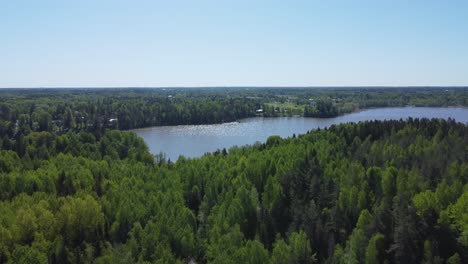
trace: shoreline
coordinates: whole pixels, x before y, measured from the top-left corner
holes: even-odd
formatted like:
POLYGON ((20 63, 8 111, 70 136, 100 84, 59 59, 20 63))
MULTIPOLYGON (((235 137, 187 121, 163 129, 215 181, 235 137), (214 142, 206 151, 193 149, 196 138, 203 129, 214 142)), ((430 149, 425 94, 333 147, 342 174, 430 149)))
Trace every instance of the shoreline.
POLYGON ((260 118, 270 119, 281 118, 303 118, 312 119, 325 120, 335 118, 342 116, 359 113, 371 110, 380 109, 385 109, 408 108, 441 108, 468 109, 468 106, 393 106, 389 107, 380 107, 360 108, 356 109, 351 112, 344 113, 333 117, 329 117, 325 118, 321 117, 316 117, 294 116, 277 116, 273 117, 255 116, 238 119, 234 121, 217 123, 192 124, 167 125, 155 126, 151 126, 136 128, 125 130, 120 131, 129 131, 131 132, 142 131, 154 128, 174 127, 193 126, 206 126, 221 125, 242 123, 244 120, 260 118))

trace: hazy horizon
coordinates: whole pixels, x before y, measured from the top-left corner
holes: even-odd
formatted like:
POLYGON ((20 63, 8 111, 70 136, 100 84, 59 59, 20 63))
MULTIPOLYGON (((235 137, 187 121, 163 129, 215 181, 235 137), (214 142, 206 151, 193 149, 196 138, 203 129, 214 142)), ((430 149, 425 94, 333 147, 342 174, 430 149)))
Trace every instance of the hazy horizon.
POLYGON ((238 89, 248 88, 257 89, 255 88, 289 89, 287 88, 296 89, 328 89, 326 88, 334 89, 345 88, 353 89, 357 88, 370 89, 374 88, 391 89, 407 88, 412 89, 431 88, 435 89, 440 88, 440 89, 451 88, 459 89, 468 88, 468 85, 460 85, 444 86, 440 85, 434 86, 407 86, 403 85, 399 86, 375 86, 369 85, 345 86, 239 86, 234 86, 85 86, 81 87, 77 86, 68 86, 46 87, 0 87, 0 89, 207 89, 240 88, 238 89))

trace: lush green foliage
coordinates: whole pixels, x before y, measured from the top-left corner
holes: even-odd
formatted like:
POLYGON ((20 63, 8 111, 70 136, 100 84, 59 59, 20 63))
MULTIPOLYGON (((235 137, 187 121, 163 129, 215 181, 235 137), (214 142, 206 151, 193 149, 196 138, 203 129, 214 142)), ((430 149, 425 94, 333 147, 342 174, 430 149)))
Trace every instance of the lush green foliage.
POLYGON ((7 132, 1 135, 9 141, 0 151, 0 263, 174 263, 191 261, 217 263, 382 263, 386 261, 403 263, 438 262, 459 263, 468 256, 468 127, 450 120, 411 120, 405 121, 368 122, 335 126, 289 139, 270 137, 266 143, 229 149, 229 153, 219 152, 194 159, 180 158, 176 163, 168 163, 163 160, 154 161, 143 141, 130 132, 107 131, 101 137, 85 132, 70 132, 59 135, 49 132, 34 132, 9 138, 7 132))
POLYGON ((260 115, 267 117, 300 115, 316 117, 331 117, 369 107, 388 107, 412 105, 419 106, 468 106, 468 88, 459 88, 282 88, 209 88, 125 89, 3 89, 0 93, 0 134, 12 137, 18 132, 25 135, 33 131, 46 131, 60 133, 70 131, 87 131, 97 135, 103 132, 105 128, 116 128, 123 130, 150 126, 231 122, 242 118, 260 115))

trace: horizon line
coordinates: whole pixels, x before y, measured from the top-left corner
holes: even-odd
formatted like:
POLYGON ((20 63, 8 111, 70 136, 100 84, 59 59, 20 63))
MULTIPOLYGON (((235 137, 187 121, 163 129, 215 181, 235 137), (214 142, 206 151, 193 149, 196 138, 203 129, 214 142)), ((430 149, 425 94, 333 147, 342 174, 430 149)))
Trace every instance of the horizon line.
POLYGON ((288 86, 284 85, 274 86, 253 85, 253 86, 244 85, 236 86, 238 85, 228 86, 219 86, 213 85, 215 86, 53 86, 49 87, 45 86, 31 87, 0 87, 0 90, 7 89, 175 89, 179 88, 188 89, 219 88, 468 88, 468 85, 402 85, 348 85, 350 86, 344 85, 316 86, 288 86))

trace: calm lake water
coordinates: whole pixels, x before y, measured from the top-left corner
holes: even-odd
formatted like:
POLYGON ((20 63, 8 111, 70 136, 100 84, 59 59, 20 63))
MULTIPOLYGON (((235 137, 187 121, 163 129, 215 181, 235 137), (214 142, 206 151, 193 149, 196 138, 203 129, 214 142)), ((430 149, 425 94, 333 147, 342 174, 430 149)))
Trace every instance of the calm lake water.
POLYGON ((333 118, 320 119, 316 118, 292 117, 264 118, 259 117, 243 119, 238 122, 209 125, 188 125, 155 127, 132 130, 138 135, 143 138, 149 147, 151 153, 156 154, 163 152, 174 162, 181 155, 188 157, 198 157, 207 152, 212 152, 224 148, 228 149, 235 145, 240 146, 248 144, 253 144, 258 141, 263 142, 271 135, 278 135, 282 137, 288 137, 294 134, 303 134, 310 130, 327 127, 334 124, 372 120, 405 119, 409 117, 418 118, 452 118, 459 122, 468 123, 468 108, 443 108, 421 107, 404 107, 400 108, 384 108, 370 109, 333 118))

